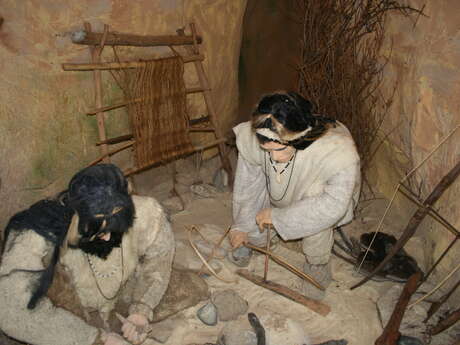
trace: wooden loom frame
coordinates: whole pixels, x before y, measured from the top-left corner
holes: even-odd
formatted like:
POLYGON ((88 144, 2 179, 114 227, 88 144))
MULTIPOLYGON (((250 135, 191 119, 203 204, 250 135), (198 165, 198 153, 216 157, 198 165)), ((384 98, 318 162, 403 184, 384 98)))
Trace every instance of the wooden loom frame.
MULTIPOLYGON (((90 166, 101 162, 110 162, 110 157, 119 152, 134 146, 135 142, 132 133, 112 138, 107 138, 105 126, 105 112, 127 106, 131 102, 136 102, 140 100, 130 100, 107 106, 103 106, 102 97, 102 85, 101 70, 107 70, 128 69, 142 67, 143 62, 101 62, 101 53, 106 45, 115 46, 140 46, 144 47, 167 46, 177 55, 173 46, 184 46, 189 55, 181 56, 184 63, 189 63, 193 62, 198 76, 200 87, 192 88, 186 88, 186 94, 203 93, 204 100, 207 110, 207 115, 189 120, 189 132, 213 132, 216 140, 201 146, 195 146, 193 151, 189 154, 217 146, 223 167, 229 175, 229 181, 232 181, 232 170, 225 145, 226 138, 224 138, 217 122, 217 116, 212 99, 210 85, 203 66, 204 55, 200 53, 199 46, 203 39, 197 33, 194 23, 190 23, 191 35, 186 35, 183 29, 177 30, 177 35, 152 36, 145 36, 117 33, 110 33, 106 24, 103 33, 96 33, 91 30, 91 25, 85 21, 83 34, 71 40, 76 44, 88 45, 91 53, 91 63, 66 63, 61 65, 64 71, 93 71, 95 90, 95 108, 86 113, 90 116, 96 116, 98 129, 99 141, 95 144, 101 147, 101 156, 89 164, 90 166), (109 150, 109 146, 123 142, 127 142, 114 149, 109 150), (205 123, 205 127, 196 127, 205 123)), ((149 168, 164 163, 160 162, 140 167, 133 167, 123 173, 128 176, 149 168)), ((179 157, 174 157, 173 160, 179 157)))

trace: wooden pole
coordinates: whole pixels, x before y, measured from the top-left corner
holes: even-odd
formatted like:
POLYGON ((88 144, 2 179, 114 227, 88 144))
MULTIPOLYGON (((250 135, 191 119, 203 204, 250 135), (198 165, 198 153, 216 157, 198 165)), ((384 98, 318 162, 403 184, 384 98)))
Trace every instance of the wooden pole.
POLYGON ((457 178, 460 174, 460 160, 441 180, 426 199, 423 204, 414 214, 407 225, 401 236, 385 258, 370 274, 355 285, 350 288, 355 289, 368 281, 385 266, 399 251, 415 233, 419 225, 428 213, 429 211, 428 206, 432 205, 441 197, 443 193, 457 178))
MULTIPOLYGON (((66 63, 62 64, 63 71, 80 71, 103 70, 131 69, 145 66, 145 62, 140 61, 128 62, 111 62, 101 63, 99 59, 99 61, 91 63, 66 63)), ((183 62, 186 63, 199 61, 204 59, 203 55, 198 54, 194 55, 183 57, 183 62)), ((155 60, 161 60, 160 58, 155 60)), ((166 59, 165 57, 161 59, 166 59)))
POLYGON ((329 306, 320 302, 306 297, 288 288, 273 282, 269 281, 265 281, 262 277, 249 273, 249 271, 244 269, 240 269, 236 271, 238 275, 252 282, 257 285, 261 286, 272 291, 289 299, 305 306, 314 312, 322 316, 326 316, 330 313, 331 309, 329 306))
POLYGON ((398 340, 402 334, 399 331, 400 325, 404 315, 406 309, 411 297, 416 290, 418 285, 418 281, 420 280, 422 276, 420 272, 417 272, 410 277, 406 284, 404 288, 389 320, 381 336, 376 340, 375 345, 397 345, 398 340))
POLYGON ((131 142, 124 144, 117 148, 110 151, 107 151, 107 153, 96 159, 87 165, 90 166, 94 165, 102 161, 104 161, 105 158, 121 151, 128 148, 133 146, 134 144, 134 142, 131 142))
POLYGON ((434 328, 430 330, 430 335, 435 335, 440 333, 450 327, 456 323, 460 320, 460 309, 458 309, 453 312, 449 314, 446 318, 440 321, 434 328))
POLYGON ((96 144, 97 146, 103 144, 112 145, 125 141, 133 139, 133 135, 131 134, 126 134, 128 135, 124 135, 108 139, 104 141, 97 142, 96 144))
MULTIPOLYGON (((206 76, 205 71, 203 65, 201 61, 195 61, 194 64, 196 68, 198 78, 202 87, 206 89, 203 93, 205 103, 209 113, 208 115, 211 123, 215 130, 216 138, 222 138, 223 136, 221 130, 217 121, 217 116, 212 99, 210 84, 206 76)), ((219 154, 221 158, 223 169, 228 173, 230 186, 234 185, 233 184, 233 175, 230 162, 226 153, 226 148, 223 142, 219 146, 219 154)), ((197 34, 195 25, 191 22, 190 27, 192 32, 192 36, 196 39, 193 48, 189 47, 189 51, 195 54, 199 54, 199 49, 197 43, 197 34)), ((185 35, 184 31, 181 29, 177 31, 180 37, 185 35)))
MULTIPOLYGON (((106 35, 105 45, 114 46, 164 46, 187 45, 194 45, 194 38, 190 36, 165 35, 161 36, 145 35, 143 36, 139 35, 110 32, 106 35)), ((72 42, 76 44, 89 45, 98 45, 101 41, 103 34, 90 31, 85 27, 86 31, 84 30, 77 31, 72 33, 71 38, 72 42)), ((202 38, 198 35, 196 39, 198 43, 202 43, 202 38)))
MULTIPOLYGON (((95 104, 96 108, 100 108, 102 105, 102 82, 101 71, 95 70, 93 74, 95 89, 95 104)), ((100 40, 92 46, 90 46, 90 50, 92 63, 100 63, 101 59, 101 55, 103 48, 104 42, 100 40), (98 43, 101 46, 97 46, 98 43)), ((104 141, 107 139, 105 129, 104 118, 104 114, 101 112, 96 114, 96 119, 98 128, 99 140, 104 141)), ((100 145, 103 159, 101 159, 105 162, 110 162, 110 158, 108 154, 108 146, 105 144, 100 145)), ((85 21, 84 25, 87 32, 91 32, 91 24, 85 21)), ((108 33, 108 28, 105 24, 104 29, 104 33, 108 33)))
POLYGON ((425 324, 439 309, 449 298, 457 289, 460 285, 460 278, 459 281, 453 286, 451 290, 442 297, 441 297, 439 301, 432 303, 429 310, 428 310, 426 319, 424 321, 425 324))

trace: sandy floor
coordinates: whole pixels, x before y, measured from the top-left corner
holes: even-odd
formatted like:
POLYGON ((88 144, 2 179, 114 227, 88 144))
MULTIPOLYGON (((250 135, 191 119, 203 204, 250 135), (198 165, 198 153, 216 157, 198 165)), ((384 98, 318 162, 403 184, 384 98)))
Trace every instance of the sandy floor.
MULTIPOLYGON (((238 276, 233 272, 239 268, 224 259, 217 260, 221 268, 219 276, 237 282, 231 283, 222 282, 213 276, 206 278, 211 293, 228 289, 232 289, 249 303, 249 312, 254 312, 259 318, 267 333, 267 345, 290 345, 315 344, 334 339, 347 339, 350 345, 371 345, 382 332, 382 323, 376 304, 377 300, 394 286, 399 284, 371 281, 354 290, 348 289, 362 279, 362 275, 357 274, 351 265, 333 256, 332 261, 333 282, 328 289, 324 303, 331 307, 331 311, 325 318, 303 306, 256 285, 238 276)), ((217 242, 231 223, 231 193, 219 193, 211 198, 201 198, 186 196, 186 209, 172 215, 171 219, 176 239, 176 248, 182 262, 199 268, 202 264, 189 245, 187 228, 191 225, 197 226, 209 241, 217 242)), ((220 322, 215 326, 206 326, 196 316, 196 311, 207 302, 203 302, 172 317, 175 324, 173 332, 165 345, 178 345, 215 343, 219 334, 224 327, 250 327, 245 314, 236 321, 220 322)), ((385 210, 386 201, 378 200, 371 204, 363 204, 358 219, 344 229, 348 234, 358 236, 362 233, 374 230, 381 214, 385 210)), ((295 289, 300 286, 300 278, 274 262, 270 262, 268 279, 295 289)), ((303 266, 303 255, 280 244, 275 252, 299 268, 303 266)), ((265 256, 255 255, 252 260, 248 269, 262 277, 265 256)), ((406 223, 406 219, 392 217, 385 224, 385 232, 396 234, 401 225, 406 223)), ((432 338, 431 345, 449 345, 455 339, 451 335, 432 338)), ((423 255, 419 255, 414 250, 420 265, 424 269, 423 255)), ((409 245, 417 248, 419 239, 415 238, 409 245)), ((229 244, 224 240, 223 247, 229 249, 229 244)), ((149 344, 160 344, 155 341, 148 339, 149 344)), ((195 241, 200 238, 195 234, 195 241)), ((164 187, 170 187, 167 182, 164 187)), ((424 308, 429 308, 429 303, 424 308)))
MULTIPOLYGON (((236 283, 226 283, 210 276, 207 281, 212 292, 228 289, 233 289, 249 302, 249 310, 257 315, 266 329, 269 344, 274 345, 290 344, 289 345, 318 343, 333 339, 348 339, 350 345, 370 345, 382 331, 375 304, 381 289, 386 289, 385 284, 372 282, 350 292, 349 287, 358 281, 362 276, 354 276, 353 267, 334 257, 332 261, 333 276, 334 280, 327 292, 324 303, 330 306, 332 310, 326 317, 319 315, 303 306, 258 286, 234 274, 236 266, 226 260, 219 260, 223 267, 219 275, 227 280, 237 279, 236 283)), ((179 243, 178 250, 188 243, 186 239, 186 227, 193 223, 212 241, 217 241, 231 222, 231 195, 225 192, 215 199, 199 199, 192 202, 189 208, 173 216, 172 220, 177 242, 179 243)), ((176 318, 180 324, 166 344, 183 344, 213 342, 227 322, 220 322, 215 326, 206 326, 195 315, 198 308, 206 303, 202 303, 181 313, 176 318)), ((299 280, 296 276, 272 261, 269 267, 269 279, 288 286, 298 286, 299 280)), ((289 255, 288 261, 300 268, 304 258, 296 252, 281 248, 280 256, 289 255)), ((264 255, 254 256, 248 269, 262 276, 264 264, 264 255)), ((246 322, 246 316, 240 316, 241 322, 246 322)), ((228 248, 228 243, 223 246, 228 248)))

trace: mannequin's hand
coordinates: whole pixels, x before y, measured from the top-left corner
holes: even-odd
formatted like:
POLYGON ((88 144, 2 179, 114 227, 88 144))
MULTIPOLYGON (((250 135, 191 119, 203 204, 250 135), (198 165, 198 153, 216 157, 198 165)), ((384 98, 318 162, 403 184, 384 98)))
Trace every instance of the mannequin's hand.
POLYGON ((256 222, 258 225, 260 232, 264 232, 266 224, 267 225, 272 225, 271 212, 271 208, 265 208, 258 212, 258 213, 256 216, 256 222))
POLYGON ((245 232, 244 232, 237 230, 232 230, 229 232, 229 236, 230 242, 233 248, 237 248, 247 243, 248 241, 248 234, 245 232))
POLYGON ((147 325, 148 325, 148 321, 147 317, 141 314, 132 314, 123 322, 122 329, 123 337, 133 344, 140 344, 147 338, 147 334, 145 330, 147 325))

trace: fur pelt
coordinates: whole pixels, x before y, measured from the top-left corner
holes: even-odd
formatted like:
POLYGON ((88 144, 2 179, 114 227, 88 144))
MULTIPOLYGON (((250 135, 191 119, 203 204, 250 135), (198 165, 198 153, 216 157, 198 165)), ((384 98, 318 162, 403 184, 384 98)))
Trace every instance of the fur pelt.
POLYGON ((46 294, 53 280, 55 267, 60 257, 60 250, 64 242, 69 245, 82 250, 90 254, 105 258, 109 255, 113 248, 120 246, 123 236, 133 224, 135 212, 133 200, 128 192, 128 184, 120 169, 113 164, 101 164, 83 169, 74 176, 69 184, 69 189, 59 194, 57 198, 40 200, 29 208, 13 216, 6 227, 2 251, 8 250, 5 246, 11 231, 17 231, 32 230, 54 244, 54 248, 51 257, 40 277, 34 286, 32 295, 28 304, 28 309, 34 309, 40 298, 46 294), (66 240, 67 233, 75 212, 78 217, 78 235, 74 244, 66 240), (111 232, 110 241, 103 241, 96 235, 111 232))
MULTIPOLYGON (((402 248, 385 266, 379 274, 383 276, 390 276, 402 279, 407 279, 416 272, 421 272, 421 271, 415 259, 409 256, 402 248)), ((379 232, 371 246, 364 262, 371 267, 376 267, 389 253, 398 240, 393 236, 385 233, 379 232)), ((361 234, 360 241, 364 247, 368 248, 375 234, 375 232, 361 234)), ((361 262, 366 251, 362 251, 358 257, 358 262, 361 262)))

